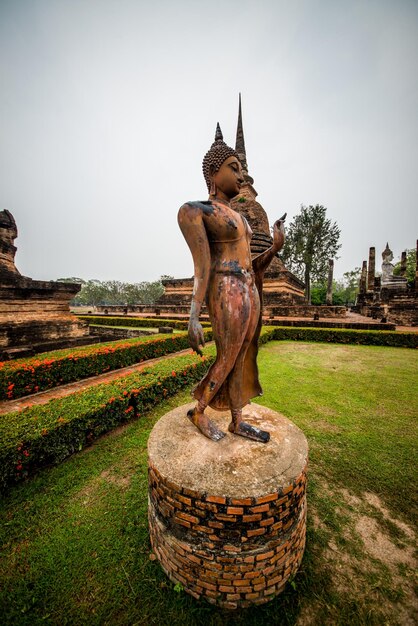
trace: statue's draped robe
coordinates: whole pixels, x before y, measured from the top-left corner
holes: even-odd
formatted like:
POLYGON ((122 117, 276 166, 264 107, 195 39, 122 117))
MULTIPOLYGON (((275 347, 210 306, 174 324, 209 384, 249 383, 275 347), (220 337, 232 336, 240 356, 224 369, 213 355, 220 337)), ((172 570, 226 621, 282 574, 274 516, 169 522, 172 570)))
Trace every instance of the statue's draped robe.
MULTIPOLYGON (((262 322, 262 291, 264 270, 245 272, 240 276, 238 267, 237 274, 250 290, 254 284, 259 295, 256 302, 249 312, 254 330, 247 347, 243 347, 245 334, 241 337, 241 346, 237 346, 238 354, 244 349, 245 354, 242 373, 232 367, 232 370, 226 371, 220 388, 209 402, 209 406, 217 410, 224 410, 232 408, 230 404, 230 395, 229 388, 232 377, 238 377, 242 380, 234 380, 241 385, 241 408, 250 402, 251 398, 262 395, 262 391, 259 379, 257 363, 258 345, 262 322)), ((216 336, 215 329, 215 317, 218 311, 213 309, 217 309, 224 304, 226 309, 229 305, 231 323, 234 323, 234 317, 243 313, 241 310, 235 311, 231 305, 235 300, 231 297, 228 303, 222 303, 216 298, 210 298, 207 292, 206 301, 217 347, 217 359, 223 359, 223 345, 222 336, 216 336), (211 308, 211 300, 216 302, 215 306, 211 308)), ((193 391, 193 396, 199 401, 212 380, 212 366, 204 377, 196 386, 193 391)), ((250 227, 243 216, 236 214, 238 218, 242 220, 245 228, 245 235, 248 245, 249 263, 251 267, 251 258, 249 244, 252 234, 250 227)), ((217 274, 216 280, 211 280, 207 290, 216 289, 218 285, 217 281, 222 280, 222 274, 217 274)), ((224 328, 222 332, 227 333, 229 328, 224 328)))

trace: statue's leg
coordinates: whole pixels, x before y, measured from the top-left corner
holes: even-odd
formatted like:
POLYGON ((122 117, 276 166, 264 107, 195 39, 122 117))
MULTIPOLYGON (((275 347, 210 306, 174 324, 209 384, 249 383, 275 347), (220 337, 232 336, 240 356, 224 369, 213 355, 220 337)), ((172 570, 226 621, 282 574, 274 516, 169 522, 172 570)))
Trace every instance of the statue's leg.
POLYGON ((241 348, 250 320, 249 315, 244 315, 238 318, 232 313, 237 310, 243 311, 248 310, 248 304, 245 292, 237 288, 237 277, 222 275, 210 285, 208 304, 217 351, 215 363, 210 367, 208 372, 195 391, 195 396, 198 400, 197 406, 188 412, 188 417, 192 422, 204 435, 213 440, 217 441, 225 435, 204 412, 223 384, 233 368, 241 348), (231 293, 235 294, 234 299, 231 303, 231 293))
POLYGON ((231 414, 232 420, 228 427, 229 432, 260 442, 267 443, 270 439, 270 434, 253 426, 242 420, 243 393, 244 375, 244 363, 247 351, 250 345, 258 324, 260 307, 258 293, 250 287, 248 296, 251 304, 251 316, 246 335, 234 366, 229 376, 229 387, 231 414))

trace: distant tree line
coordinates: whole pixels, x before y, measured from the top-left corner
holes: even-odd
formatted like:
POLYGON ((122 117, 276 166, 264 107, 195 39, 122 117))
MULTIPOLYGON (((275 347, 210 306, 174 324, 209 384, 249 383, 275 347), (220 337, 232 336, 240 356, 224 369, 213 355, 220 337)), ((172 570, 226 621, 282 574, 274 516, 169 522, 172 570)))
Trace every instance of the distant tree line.
POLYGON ((95 279, 85 280, 77 277, 63 278, 58 279, 59 282, 69 282, 81 284, 81 290, 70 303, 74 305, 96 306, 101 305, 124 305, 147 304, 153 304, 164 294, 164 287, 161 280, 172 278, 168 276, 163 276, 160 280, 149 282, 143 281, 139 283, 128 283, 116 280, 102 281, 95 279))

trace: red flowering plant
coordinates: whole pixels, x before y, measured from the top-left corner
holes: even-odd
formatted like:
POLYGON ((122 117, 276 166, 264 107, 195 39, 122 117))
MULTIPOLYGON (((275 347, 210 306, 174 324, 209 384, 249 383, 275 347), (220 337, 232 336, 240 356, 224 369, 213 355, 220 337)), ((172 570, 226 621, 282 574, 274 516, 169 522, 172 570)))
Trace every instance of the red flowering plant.
MULTIPOLYGON (((52 388, 56 386, 124 367, 150 359, 159 357, 188 348, 188 339, 186 333, 180 333, 175 335, 161 335, 161 337, 151 339, 142 337, 127 340, 81 347, 76 349, 56 351, 26 359, 19 359, 5 363, 0 369, 0 400, 9 400, 52 388)), ((205 331, 205 340, 211 340, 211 331, 205 331)))
POLYGON ((64 458, 90 444, 99 436, 126 421, 143 415, 166 397, 170 396, 187 386, 191 386, 201 378, 214 358, 215 346, 209 346, 205 349, 206 359, 190 354, 169 357, 139 372, 135 372, 125 377, 78 392, 66 397, 52 400, 46 405, 36 406, 4 415, 0 423, 0 487, 5 489, 11 484, 33 474, 41 467, 61 462, 64 458))

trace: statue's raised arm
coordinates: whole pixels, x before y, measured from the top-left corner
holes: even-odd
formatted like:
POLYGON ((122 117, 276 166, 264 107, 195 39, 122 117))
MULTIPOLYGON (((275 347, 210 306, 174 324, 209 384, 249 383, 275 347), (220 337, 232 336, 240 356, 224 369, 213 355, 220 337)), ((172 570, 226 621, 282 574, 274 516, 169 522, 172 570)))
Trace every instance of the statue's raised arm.
POLYGON ((284 223, 287 214, 285 213, 281 218, 274 223, 273 228, 273 242, 272 246, 254 258, 252 262, 254 273, 263 275, 265 271, 268 267, 276 254, 282 249, 285 239, 284 223))

